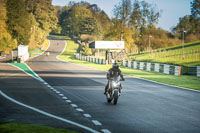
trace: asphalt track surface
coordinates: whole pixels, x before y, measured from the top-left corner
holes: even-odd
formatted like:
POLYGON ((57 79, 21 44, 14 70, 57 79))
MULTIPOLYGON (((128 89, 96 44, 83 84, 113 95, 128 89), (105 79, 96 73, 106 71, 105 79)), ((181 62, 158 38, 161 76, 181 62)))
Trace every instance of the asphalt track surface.
MULTIPOLYGON (((123 84, 123 90, 117 105, 108 104, 103 94, 105 85, 107 81, 105 77, 106 72, 58 60, 55 56, 59 55, 65 46, 65 40, 51 40, 51 45, 47 51, 51 54, 48 56, 42 55, 28 61, 27 63, 34 72, 35 72, 50 85, 59 91, 80 108, 84 110, 83 114, 79 112, 73 107, 67 103, 57 94, 50 90, 41 82, 29 76, 17 69, 7 64, 1 69, 0 88, 3 92, 14 99, 31 106, 63 118, 82 124, 98 131, 102 129, 107 129, 111 132, 116 133, 200 133, 200 93, 194 91, 181 89, 177 87, 163 85, 132 77, 126 76, 126 80, 123 84), (90 120, 97 120, 103 125, 94 125, 90 120), (83 116, 84 113, 92 116, 90 119, 83 116)), ((0 121, 18 121, 27 123, 72 129, 79 132, 88 132, 80 128, 43 115, 15 104, 0 96, 0 106, 4 107, 0 109, 0 121)))

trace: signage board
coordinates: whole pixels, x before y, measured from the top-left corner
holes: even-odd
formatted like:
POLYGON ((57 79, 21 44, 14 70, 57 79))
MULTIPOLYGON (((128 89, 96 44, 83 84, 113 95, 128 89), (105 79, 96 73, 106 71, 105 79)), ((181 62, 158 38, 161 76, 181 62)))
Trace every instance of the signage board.
POLYGON ((124 41, 96 41, 92 43, 91 43, 89 47, 91 48, 100 49, 124 49, 124 41))
POLYGON ((28 54, 28 46, 23 45, 19 45, 18 48, 18 56, 22 56, 28 54))

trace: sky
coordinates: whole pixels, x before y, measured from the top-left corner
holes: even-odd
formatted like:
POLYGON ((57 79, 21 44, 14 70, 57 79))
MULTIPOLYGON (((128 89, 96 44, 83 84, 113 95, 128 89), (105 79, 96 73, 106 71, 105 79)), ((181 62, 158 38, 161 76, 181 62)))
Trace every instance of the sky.
MULTIPOLYGON (((143 0, 145 1, 156 6, 159 11, 161 11, 161 16, 157 25, 156 26, 168 31, 171 31, 172 28, 177 25, 178 22, 180 17, 184 17, 186 15, 190 15, 190 2, 193 0, 143 0)), ((81 1, 85 1, 91 4, 97 4, 99 8, 100 8, 105 11, 110 18, 114 17, 113 16, 113 12, 114 6, 118 4, 121 0, 52 0, 52 4, 55 5, 64 6, 68 4, 69 2, 70 1, 80 2, 81 1)), ((132 0, 133 2, 135 1, 133 0, 132 0)))

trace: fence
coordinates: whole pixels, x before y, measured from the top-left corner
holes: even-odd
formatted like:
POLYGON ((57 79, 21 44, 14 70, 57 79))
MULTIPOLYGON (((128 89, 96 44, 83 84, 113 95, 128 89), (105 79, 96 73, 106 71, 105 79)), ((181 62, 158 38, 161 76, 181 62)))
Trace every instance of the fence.
POLYGON ((200 49, 185 49, 184 51, 180 49, 178 50, 151 50, 150 54, 149 55, 150 58, 154 58, 156 59, 163 58, 172 60, 176 60, 191 61, 200 61, 200 49))

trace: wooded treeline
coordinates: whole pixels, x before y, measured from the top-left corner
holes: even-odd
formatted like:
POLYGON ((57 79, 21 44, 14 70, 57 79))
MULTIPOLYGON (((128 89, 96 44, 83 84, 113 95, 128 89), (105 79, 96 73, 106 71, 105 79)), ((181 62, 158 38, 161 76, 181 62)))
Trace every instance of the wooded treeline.
MULTIPOLYGON (((187 15, 180 19, 179 23, 175 26, 171 32, 156 27, 162 12, 156 8, 157 7, 144 1, 134 0, 122 0, 113 8, 113 18, 109 18, 107 14, 95 4, 91 4, 87 2, 69 2, 68 5, 62 7, 58 6, 52 6, 52 0, 0 0, 0 51, 3 51, 15 48, 20 44, 27 45, 31 47, 39 47, 50 32, 70 36, 74 38, 77 38, 86 44, 90 41, 99 40, 121 40, 125 41, 126 52, 131 53, 150 49, 154 49, 167 47, 182 44, 184 35, 184 42, 190 42, 200 40, 200 0, 193 0, 191 3, 191 15, 187 15)), ((88 45, 83 46, 83 50, 89 51, 88 49, 88 45)))
POLYGON ((30 48, 35 47, 33 48, 40 47, 41 47, 41 45, 49 34, 49 32, 56 28, 57 26, 58 19, 57 18, 55 8, 51 5, 52 1, 50 0, 0 0, 0 51, 8 51, 15 48, 20 44, 25 45, 29 45, 30 48))
POLYGON ((193 41, 200 40, 199 34, 200 30, 199 15, 199 0, 194 0, 191 4, 191 14, 180 19, 180 21, 171 33, 160 28, 156 28, 156 24, 157 24, 162 13, 157 9, 155 5, 150 4, 144 1, 134 0, 134 2, 130 0, 122 0, 114 7, 113 12, 114 18, 110 19, 107 14, 96 5, 85 2, 71 2, 66 6, 62 7, 56 6, 57 14, 59 19, 59 23, 60 27, 56 30, 58 34, 59 32, 64 35, 75 36, 81 40, 86 42, 96 40, 121 40, 125 41, 126 47, 126 51, 129 53, 137 51, 142 51, 150 48, 153 49, 167 47, 177 45, 182 43, 182 33, 183 29, 187 31, 184 35, 185 35, 185 42, 189 42, 193 41), (187 21, 187 23, 184 22, 187 21))

